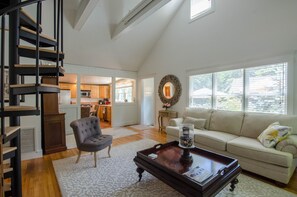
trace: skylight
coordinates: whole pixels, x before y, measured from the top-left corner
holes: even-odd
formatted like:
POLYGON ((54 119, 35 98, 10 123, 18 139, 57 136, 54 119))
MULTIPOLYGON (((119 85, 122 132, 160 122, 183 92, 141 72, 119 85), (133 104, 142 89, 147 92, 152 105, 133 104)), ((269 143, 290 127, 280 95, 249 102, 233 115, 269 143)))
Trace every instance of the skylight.
POLYGON ((213 10, 213 0, 191 0, 190 11, 190 19, 193 20, 197 19, 198 18, 206 15, 207 14, 211 13, 213 10))

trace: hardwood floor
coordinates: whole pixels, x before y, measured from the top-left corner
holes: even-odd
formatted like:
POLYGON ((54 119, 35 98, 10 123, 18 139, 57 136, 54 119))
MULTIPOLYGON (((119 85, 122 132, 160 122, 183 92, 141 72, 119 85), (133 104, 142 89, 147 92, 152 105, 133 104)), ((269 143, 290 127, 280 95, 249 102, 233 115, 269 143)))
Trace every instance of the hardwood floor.
MULTIPOLYGON (((60 190, 56 179, 52 162, 54 160, 62 159, 67 157, 76 156, 78 152, 77 149, 72 149, 58 153, 47 155, 41 158, 24 161, 22 161, 22 171, 23 197, 37 197, 41 196, 46 197, 57 197, 61 196, 60 190)), ((130 129, 138 132, 138 134, 130 136, 119 138, 113 140, 113 146, 116 146, 127 143, 140 140, 146 138, 152 139, 161 143, 166 143, 166 134, 157 132, 157 129, 153 129, 142 131, 130 127, 126 127, 130 129)), ((297 194, 297 170, 296 170, 290 182, 284 189, 293 192, 297 194)), ((275 185, 273 181, 248 172, 243 171, 244 174, 268 183, 272 185, 275 185)))
POLYGON ((110 122, 106 122, 101 120, 100 123, 100 128, 104 129, 105 128, 110 128, 111 127, 111 123, 110 122))

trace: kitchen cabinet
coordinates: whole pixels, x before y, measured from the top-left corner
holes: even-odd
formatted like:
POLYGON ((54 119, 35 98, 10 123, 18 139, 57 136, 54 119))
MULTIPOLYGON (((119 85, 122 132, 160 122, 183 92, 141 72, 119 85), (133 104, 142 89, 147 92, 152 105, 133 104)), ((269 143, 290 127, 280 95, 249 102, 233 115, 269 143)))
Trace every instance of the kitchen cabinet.
POLYGON ((99 86, 99 98, 110 98, 110 86, 108 85, 103 85, 99 86))
POLYGON ((71 98, 77 98, 77 85, 75 84, 70 84, 71 96, 71 98))
POLYGON ((61 89, 65 89, 65 90, 69 89, 70 91, 70 84, 66 83, 59 83, 60 90, 61 89))
POLYGON ((81 90, 87 90, 91 91, 91 85, 82 84, 81 86, 81 90))
POLYGON ((98 118, 101 120, 103 120, 103 106, 99 106, 98 110, 97 114, 98 112, 98 118))
POLYGON ((111 116, 112 118, 111 110, 111 106, 109 105, 99 105, 98 114, 99 119, 102 121, 112 122, 111 121, 111 116))
POLYGON ((111 123, 111 108, 109 105, 107 108, 107 121, 111 123))
POLYGON ((98 98, 96 99, 100 98, 99 91, 99 85, 92 85, 90 86, 91 94, 91 98, 98 98))
POLYGON ((71 98, 77 98, 77 86, 76 84, 66 83, 59 83, 59 85, 60 89, 64 89, 72 91, 71 92, 71 98))

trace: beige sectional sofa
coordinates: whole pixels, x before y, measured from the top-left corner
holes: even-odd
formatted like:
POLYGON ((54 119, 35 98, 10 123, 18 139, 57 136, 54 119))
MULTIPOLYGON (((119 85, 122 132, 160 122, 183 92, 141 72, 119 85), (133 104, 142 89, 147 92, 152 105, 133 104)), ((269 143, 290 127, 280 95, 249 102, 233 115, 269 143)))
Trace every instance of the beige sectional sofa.
POLYGON ((205 119, 206 121, 205 128, 195 129, 194 140, 196 146, 236 158, 237 158, 240 164, 243 169, 286 184, 288 183, 297 166, 297 116, 285 115, 279 115, 259 113, 236 112, 230 111, 224 111, 207 109, 187 108, 186 109, 182 118, 171 119, 166 129, 168 141, 174 140, 178 140, 179 134, 179 129, 178 125, 183 123, 185 117, 190 117, 198 119, 205 119), (277 121, 281 123, 279 124, 292 127, 292 134, 286 139, 277 144, 275 148, 265 148, 256 138, 272 123, 277 121))

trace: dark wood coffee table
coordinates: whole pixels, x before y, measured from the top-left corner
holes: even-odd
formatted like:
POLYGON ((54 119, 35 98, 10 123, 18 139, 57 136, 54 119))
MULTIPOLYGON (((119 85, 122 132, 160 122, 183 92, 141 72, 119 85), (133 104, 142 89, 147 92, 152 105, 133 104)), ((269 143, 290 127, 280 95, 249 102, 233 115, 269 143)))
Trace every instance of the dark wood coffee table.
POLYGON ((177 141, 155 145, 154 147, 137 152, 137 156, 133 159, 137 167, 137 171, 139 174, 139 181, 141 180, 143 171, 147 171, 179 192, 187 196, 213 196, 220 192, 227 184, 231 183, 230 191, 234 190, 235 186, 238 182, 237 177, 241 172, 241 168, 236 159, 202 149, 196 147, 189 150, 193 160, 192 162, 181 162, 180 159, 185 151, 179 146, 177 141), (211 177, 202 182, 198 182, 182 174, 197 166, 199 166, 213 173, 211 177), (158 157, 154 159, 148 156, 152 153, 155 153, 158 157))

